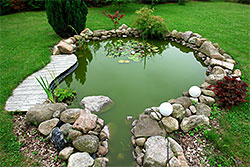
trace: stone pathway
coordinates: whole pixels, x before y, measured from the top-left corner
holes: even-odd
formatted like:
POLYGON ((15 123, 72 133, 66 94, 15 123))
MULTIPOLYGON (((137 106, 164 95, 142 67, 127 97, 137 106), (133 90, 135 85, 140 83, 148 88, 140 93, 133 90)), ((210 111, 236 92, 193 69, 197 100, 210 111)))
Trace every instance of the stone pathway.
POLYGON ((30 76, 28 77, 13 91, 12 96, 9 97, 6 103, 5 108, 6 111, 28 111, 29 108, 39 103, 40 104, 47 100, 47 96, 46 94, 38 82, 35 77, 41 78, 40 77, 41 75, 44 79, 45 77, 47 78, 49 83, 51 83, 52 82, 54 77, 51 76, 51 74, 56 77, 66 70, 68 69, 77 62, 77 57, 73 54, 69 55, 52 55, 51 58, 51 62, 48 64, 42 69, 34 73, 30 76))

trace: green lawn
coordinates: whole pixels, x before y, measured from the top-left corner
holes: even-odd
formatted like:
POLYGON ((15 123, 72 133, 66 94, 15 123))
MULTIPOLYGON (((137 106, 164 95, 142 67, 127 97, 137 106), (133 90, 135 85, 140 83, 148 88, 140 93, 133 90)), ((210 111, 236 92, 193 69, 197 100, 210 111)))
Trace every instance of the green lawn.
MULTIPOLYGON (((26 165, 22 162, 23 158, 18 151, 19 146, 14 135, 12 133, 12 116, 3 111, 5 102, 11 94, 13 89, 26 77, 35 71, 43 67, 45 63, 49 62, 50 48, 60 39, 53 31, 47 21, 45 12, 27 12, 3 16, 0 16, 0 89, 0 118, 0 164, 3 166, 17 166, 26 165)), ((166 4, 155 6, 155 15, 159 15, 163 17, 168 24, 169 30, 176 29, 183 32, 187 30, 191 30, 200 34, 213 42, 216 42, 235 59, 238 63, 236 67, 241 69, 243 73, 243 79, 250 84, 250 35, 250 9, 249 5, 245 5, 232 3, 214 2, 193 2, 182 6, 175 4, 166 4)), ((249 156, 250 144, 250 121, 249 102, 234 108, 225 114, 221 121, 221 126, 223 130, 216 134, 222 139, 218 141, 215 141, 215 145, 220 148, 226 158, 234 157, 236 159, 243 161, 246 166, 250 164, 249 156)), ((88 16, 87 25, 91 30, 102 29, 111 29, 113 27, 109 19, 103 16, 102 10, 109 11, 113 13, 116 11, 114 6, 99 8, 90 8, 88 16)), ((134 11, 145 5, 137 5, 130 4, 121 7, 121 13, 126 15, 120 22, 132 26, 135 19, 134 15, 134 11)))

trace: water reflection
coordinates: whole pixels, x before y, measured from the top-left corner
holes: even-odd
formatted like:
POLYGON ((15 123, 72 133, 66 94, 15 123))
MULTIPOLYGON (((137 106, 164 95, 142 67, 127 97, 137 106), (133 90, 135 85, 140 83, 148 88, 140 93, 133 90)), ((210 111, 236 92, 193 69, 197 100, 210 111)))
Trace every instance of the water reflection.
POLYGON ((84 84, 86 80, 87 68, 88 64, 90 64, 93 58, 93 56, 91 50, 88 46, 83 46, 85 47, 80 48, 78 52, 77 51, 79 66, 78 64, 78 69, 79 69, 81 70, 76 70, 75 73, 75 79, 81 83, 82 85, 84 84))
MULTIPOLYGON (((75 71, 75 79, 81 83, 82 85, 85 83, 86 79, 87 69, 93 58, 93 54, 94 56, 100 53, 99 52, 103 55, 109 56, 110 54, 114 49, 114 43, 118 40, 115 38, 111 38, 111 39, 104 41, 100 42, 96 41, 92 41, 88 43, 79 49, 76 54, 78 55, 78 63, 79 61, 78 69, 81 69, 75 71)), ((191 49, 182 46, 182 45, 175 42, 169 41, 164 41, 160 42, 156 40, 150 40, 147 42, 155 44, 153 45, 157 47, 158 47, 159 52, 155 53, 153 51, 150 55, 152 56, 145 56, 141 57, 141 62, 143 62, 143 67, 145 71, 147 63, 148 60, 152 60, 155 56, 162 56, 164 51, 172 46, 176 47, 176 48, 185 53, 192 51, 191 49)), ((69 75, 65 81, 67 86, 69 87, 73 80, 73 76, 69 75)), ((125 43, 132 40, 143 42, 141 39, 131 38, 125 38, 127 39, 122 39, 125 43)))

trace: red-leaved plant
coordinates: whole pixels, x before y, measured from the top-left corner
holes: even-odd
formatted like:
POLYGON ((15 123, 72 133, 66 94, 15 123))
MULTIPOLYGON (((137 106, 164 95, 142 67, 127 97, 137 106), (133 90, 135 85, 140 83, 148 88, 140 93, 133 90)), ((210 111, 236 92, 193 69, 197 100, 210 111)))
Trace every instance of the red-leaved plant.
POLYGON ((24 2, 21 0, 10 0, 11 7, 16 10, 20 11, 24 9, 25 7, 24 2))
POLYGON ((231 77, 225 76, 223 80, 219 81, 214 85, 211 85, 207 88, 213 88, 212 91, 214 91, 214 92, 218 98, 218 104, 222 106, 223 107, 230 109, 232 106, 240 104, 242 102, 247 102, 246 98, 248 90, 247 89, 248 85, 246 82, 239 80, 237 80, 237 77, 231 77))
POLYGON ((110 20, 114 23, 114 27, 116 30, 117 25, 121 24, 119 23, 120 19, 122 19, 124 16, 124 14, 121 14, 120 16, 119 11, 116 11, 114 15, 108 14, 104 11, 103 10, 103 14, 107 17, 111 19, 110 20))

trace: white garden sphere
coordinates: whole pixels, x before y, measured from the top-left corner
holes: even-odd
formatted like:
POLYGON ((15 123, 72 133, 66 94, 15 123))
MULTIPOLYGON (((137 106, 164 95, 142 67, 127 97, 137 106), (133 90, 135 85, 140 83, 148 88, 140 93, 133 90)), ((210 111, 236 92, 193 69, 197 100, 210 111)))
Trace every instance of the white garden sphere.
POLYGON ((166 102, 162 103, 159 107, 159 109, 160 113, 164 116, 168 116, 171 115, 173 111, 173 107, 170 103, 166 102))
POLYGON ((193 97, 199 97, 201 94, 201 89, 197 86, 192 86, 189 90, 189 94, 193 97))

